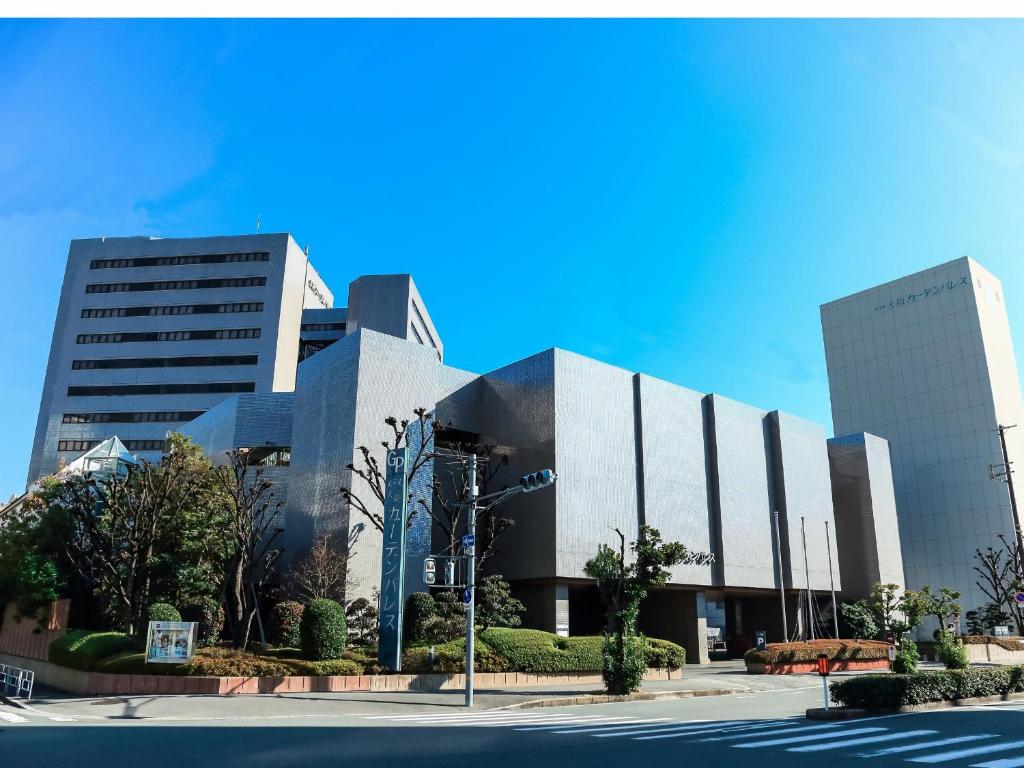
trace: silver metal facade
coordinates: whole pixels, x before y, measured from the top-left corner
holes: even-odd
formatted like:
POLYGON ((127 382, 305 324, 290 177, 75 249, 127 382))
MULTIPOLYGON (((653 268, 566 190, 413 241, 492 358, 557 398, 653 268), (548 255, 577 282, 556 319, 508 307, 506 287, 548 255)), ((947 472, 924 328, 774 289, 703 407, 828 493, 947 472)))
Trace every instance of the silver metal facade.
POLYGON ((975 586, 974 550, 998 545, 998 537, 1013 531, 1005 485, 987 480, 987 465, 1002 461, 994 429, 999 423, 1023 425, 1007 434, 1011 460, 1024 461, 1024 411, 1001 283, 972 259, 962 258, 827 304, 821 310, 835 434, 866 431, 889 440, 907 588, 949 586, 962 592, 964 609, 976 608, 988 601, 975 586))
POLYGON ((67 461, 85 451, 81 447, 117 434, 133 452, 154 460, 166 433, 237 392, 291 391, 294 387, 300 319, 304 307, 330 307, 334 299, 293 239, 287 234, 167 239, 137 237, 76 240, 71 243, 44 384, 28 481, 55 470, 60 459, 67 461), (169 387, 220 391, 164 391, 169 387))
POLYGON ((875 583, 905 585, 895 499, 892 488, 892 475, 888 442, 876 436, 860 433, 829 439, 828 446, 837 536, 841 546, 839 564, 842 574, 843 592, 853 596, 868 594, 875 583))

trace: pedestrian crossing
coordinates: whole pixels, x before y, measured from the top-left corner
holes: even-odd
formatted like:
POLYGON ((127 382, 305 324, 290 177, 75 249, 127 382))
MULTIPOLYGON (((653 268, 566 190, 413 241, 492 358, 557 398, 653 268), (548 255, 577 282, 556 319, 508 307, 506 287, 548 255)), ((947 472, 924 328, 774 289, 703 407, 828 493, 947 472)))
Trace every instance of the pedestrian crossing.
POLYGON ((541 710, 363 716, 367 719, 418 726, 502 728, 539 737, 627 740, 652 746, 666 742, 699 744, 710 750, 715 748, 788 754, 868 760, 876 765, 935 766, 947 768, 1024 768, 1024 739, 1001 736, 996 733, 943 733, 932 719, 926 728, 914 717, 885 717, 839 722, 814 722, 798 717, 763 720, 684 720, 668 717, 646 718, 614 714, 595 714, 590 708, 553 712, 541 710))

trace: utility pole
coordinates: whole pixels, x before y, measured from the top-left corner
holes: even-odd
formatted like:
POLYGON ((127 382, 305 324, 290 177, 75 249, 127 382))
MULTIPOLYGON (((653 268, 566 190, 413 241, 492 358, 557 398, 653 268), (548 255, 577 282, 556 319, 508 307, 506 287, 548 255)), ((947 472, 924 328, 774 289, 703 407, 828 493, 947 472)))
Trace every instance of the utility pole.
POLYGON ((809 567, 807 555, 805 521, 805 517, 801 516, 801 528, 805 566, 805 575, 807 591, 807 599, 808 615, 806 623, 807 627, 808 640, 814 640, 814 629, 813 620, 814 622, 813 612, 811 590, 809 580, 809 567))
POLYGON ((777 557, 779 584, 780 603, 783 629, 783 642, 788 642, 789 640, 785 590, 782 551, 782 546, 779 523, 779 511, 774 509, 773 513, 775 537, 777 548, 777 557))
POLYGON ((829 531, 829 523, 826 519, 825 523, 826 541, 829 565, 830 584, 832 604, 834 629, 835 639, 839 639, 838 613, 835 590, 829 531))
POLYGON ((1003 462, 1001 470, 997 470, 995 466, 989 464, 989 479, 997 479, 1005 482, 1007 486, 1014 528, 1016 548, 1014 558, 1015 573, 1019 581, 1023 576, 1021 558, 1024 553, 1024 544, 1012 476, 1012 463, 1009 458, 1005 436, 1006 430, 1016 427, 1016 425, 1000 425, 995 430, 999 436, 1003 462))
POLYGON ((475 597, 475 562, 476 546, 475 541, 477 498, 477 457, 474 451, 468 458, 468 495, 466 507, 468 513, 467 532, 469 539, 468 546, 464 547, 466 558, 466 616, 466 648, 465 671, 466 678, 465 699, 465 707, 472 707, 474 694, 474 659, 475 613, 474 609, 475 597))

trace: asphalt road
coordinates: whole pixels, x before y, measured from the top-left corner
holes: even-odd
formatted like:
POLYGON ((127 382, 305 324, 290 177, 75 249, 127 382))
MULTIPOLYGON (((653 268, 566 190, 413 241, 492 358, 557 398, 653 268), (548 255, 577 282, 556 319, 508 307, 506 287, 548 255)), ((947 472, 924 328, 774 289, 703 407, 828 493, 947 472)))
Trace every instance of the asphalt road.
POLYGON ((944 766, 951 768, 1016 768, 1024 766, 1024 703, 971 707, 834 723, 804 720, 802 710, 820 703, 820 692, 813 688, 705 698, 526 710, 464 712, 445 707, 403 712, 366 706, 366 711, 352 711, 351 703, 324 702, 321 708, 292 715, 206 717, 201 715, 146 716, 132 711, 74 717, 0 707, 0 766, 91 766, 136 768, 160 763, 193 766, 409 766, 436 768, 471 765, 475 768, 538 768, 542 766, 649 766, 662 765, 759 766, 944 766))

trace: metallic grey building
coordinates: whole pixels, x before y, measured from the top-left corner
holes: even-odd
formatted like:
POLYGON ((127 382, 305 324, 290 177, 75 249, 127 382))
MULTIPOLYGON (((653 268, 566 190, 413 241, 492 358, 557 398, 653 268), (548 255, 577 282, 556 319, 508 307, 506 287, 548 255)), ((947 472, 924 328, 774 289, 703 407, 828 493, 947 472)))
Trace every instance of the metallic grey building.
MULTIPOLYGON (((1005 485, 988 480, 988 465, 1002 462, 996 430, 998 424, 1021 424, 1006 434, 1011 461, 1024 459, 1024 409, 1001 283, 970 258, 961 258, 823 305, 821 313, 835 433, 867 431, 889 440, 903 560, 908 588, 949 586, 962 592, 965 611, 988 602, 975 585, 974 551, 999 546, 999 535, 1012 536, 1013 524, 1005 485)), ((868 464, 874 462, 870 440, 867 452, 868 464)), ((850 465, 834 451, 832 460, 850 465)))
POLYGON ((28 475, 29 484, 116 434, 132 453, 154 460, 160 455, 167 431, 194 419, 235 393, 292 392, 298 363, 361 327, 414 340, 430 348, 438 361, 444 353, 440 338, 409 275, 365 276, 349 285, 349 308, 333 308, 334 296, 289 234, 264 234, 241 236, 166 239, 139 237, 76 240, 71 243, 52 341, 28 475))
MULTIPOLYGON (((523 473, 545 466, 556 470, 559 479, 552 491, 518 496, 505 510, 518 523, 501 538, 492 571, 505 575, 528 607, 528 625, 568 634, 594 633, 602 621, 596 591, 582 569, 601 543, 614 543, 614 527, 634 539, 642 522, 658 528, 666 539, 682 541, 690 550, 715 554, 715 562, 677 566, 667 586, 649 597, 640 618, 644 631, 683 642, 693 662, 707 660, 707 626, 719 628, 736 654, 751 646, 755 630, 766 629, 772 642, 783 637, 778 589, 786 591, 790 636, 807 617, 801 591, 808 585, 819 596, 816 632, 829 629, 829 584, 842 588, 842 563, 864 563, 865 553, 834 535, 846 514, 876 540, 887 537, 895 527, 890 488, 881 469, 866 478, 849 468, 852 477, 872 485, 875 505, 868 515, 855 500, 834 512, 828 441, 819 426, 778 411, 764 411, 714 395, 707 395, 554 348, 481 376, 443 365, 432 347, 362 328, 300 364, 293 403, 284 544, 292 559, 302 554, 317 535, 332 533, 351 541, 349 597, 368 596, 379 582, 381 538, 376 530, 346 504, 338 490, 352 482, 350 465, 364 445, 382 462, 387 416, 410 417, 417 406, 431 409, 441 423, 473 440, 497 446, 510 462, 495 483, 513 485, 523 473), (782 548, 773 534, 777 510, 782 548)), ((204 446, 227 444, 201 434, 228 434, 213 422, 238 423, 231 409, 221 406, 185 428, 204 446)), ((407 579, 418 584, 420 559, 431 545, 420 532, 410 535, 407 579)), ((876 547, 886 574, 901 569, 876 547)), ((247 418, 258 425, 260 418, 254 410, 247 418)))

